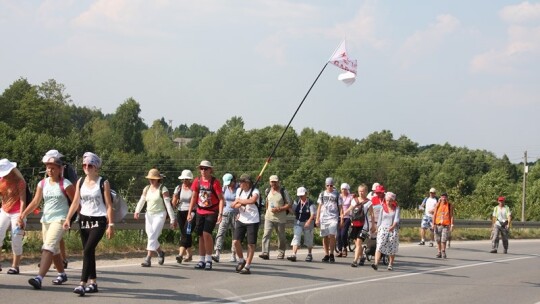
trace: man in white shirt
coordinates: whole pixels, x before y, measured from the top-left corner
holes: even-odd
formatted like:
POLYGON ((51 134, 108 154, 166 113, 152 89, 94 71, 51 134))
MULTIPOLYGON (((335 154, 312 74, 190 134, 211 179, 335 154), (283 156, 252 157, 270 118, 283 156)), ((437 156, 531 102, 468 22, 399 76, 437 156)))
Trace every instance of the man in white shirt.
MULTIPOLYGON (((421 222, 421 226, 420 230, 421 238, 419 245, 425 245, 425 235, 428 228, 431 230, 433 219, 434 209, 437 203, 438 199, 436 196, 436 189, 432 187, 429 191, 429 197, 424 198, 423 202, 419 207, 420 210, 424 210, 424 214, 421 222)), ((433 231, 431 231, 431 237, 429 245, 431 247, 433 247, 434 237, 433 231)))

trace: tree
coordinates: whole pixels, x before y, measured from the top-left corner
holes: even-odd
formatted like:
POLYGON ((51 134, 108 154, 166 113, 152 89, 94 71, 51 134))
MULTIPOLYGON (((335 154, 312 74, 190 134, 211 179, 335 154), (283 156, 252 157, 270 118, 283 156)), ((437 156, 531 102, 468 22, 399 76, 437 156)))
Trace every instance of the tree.
POLYGON ((167 155, 174 149, 174 144, 170 138, 167 131, 168 127, 166 124, 165 127, 162 120, 156 120, 149 129, 142 131, 143 143, 144 143, 145 151, 147 151, 150 156, 154 156, 158 154, 162 154, 167 155))
POLYGON ((0 107, 3 109, 0 112, 0 121, 4 122, 13 127, 17 127, 22 128, 21 122, 16 120, 15 113, 20 106, 21 101, 28 92, 32 90, 32 85, 24 78, 20 78, 12 83, 9 88, 6 89, 0 97, 0 107))
POLYGON ((129 98, 123 103, 117 109, 111 120, 111 125, 116 136, 119 141, 119 146, 122 151, 139 153, 144 151, 144 147, 141 132, 147 128, 139 116, 141 111, 140 106, 133 98, 129 98))

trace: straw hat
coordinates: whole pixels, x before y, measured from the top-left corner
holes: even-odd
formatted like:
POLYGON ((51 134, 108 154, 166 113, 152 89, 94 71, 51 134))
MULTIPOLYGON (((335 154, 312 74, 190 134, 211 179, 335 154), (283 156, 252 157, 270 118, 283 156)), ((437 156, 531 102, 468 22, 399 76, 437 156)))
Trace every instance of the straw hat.
POLYGON ((158 180, 162 179, 162 177, 158 169, 152 168, 154 169, 150 169, 147 176, 145 177, 148 179, 153 179, 158 180))

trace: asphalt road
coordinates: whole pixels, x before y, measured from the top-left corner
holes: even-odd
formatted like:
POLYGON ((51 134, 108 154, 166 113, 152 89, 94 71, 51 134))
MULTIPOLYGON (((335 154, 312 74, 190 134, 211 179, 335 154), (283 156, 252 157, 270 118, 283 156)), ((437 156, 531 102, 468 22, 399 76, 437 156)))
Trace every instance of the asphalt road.
POLYGON ((78 283, 81 265, 80 261, 72 261, 68 270, 69 281, 61 286, 53 286, 51 281, 57 274, 52 268, 45 280, 42 290, 34 290, 26 281, 37 273, 37 265, 24 265, 19 275, 7 275, 5 262, 0 277, 0 303, 63 303, 84 302, 96 304, 127 303, 189 303, 193 302, 248 303, 404 303, 540 303, 540 240, 511 240, 509 254, 489 254, 490 244, 486 241, 453 242, 446 259, 435 259, 435 248, 413 244, 402 244, 394 266, 394 271, 388 271, 382 264, 376 272, 368 265, 357 268, 350 267, 353 258, 338 258, 335 264, 320 263, 323 254, 320 249, 315 250, 313 263, 304 262, 305 249, 301 250, 298 263, 275 259, 276 253, 272 252, 270 260, 264 261, 256 257, 250 275, 241 275, 234 272, 235 264, 228 262, 229 255, 222 256, 222 263, 215 263, 212 271, 194 270, 195 262, 177 264, 171 252, 163 266, 158 266, 155 258, 152 268, 140 268, 141 259, 98 260, 98 278, 99 292, 80 297, 71 292, 78 283))

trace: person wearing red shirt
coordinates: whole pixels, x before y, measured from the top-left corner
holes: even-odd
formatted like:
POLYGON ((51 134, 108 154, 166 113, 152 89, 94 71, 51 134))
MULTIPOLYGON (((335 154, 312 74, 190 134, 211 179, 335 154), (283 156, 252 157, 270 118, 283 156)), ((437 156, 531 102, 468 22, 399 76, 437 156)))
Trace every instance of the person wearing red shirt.
POLYGON ((200 259, 195 268, 197 269, 212 270, 212 259, 213 243, 212 232, 217 224, 221 223, 224 204, 224 200, 221 186, 219 180, 212 176, 213 171, 213 167, 210 161, 203 160, 198 167, 201 175, 194 180, 191 187, 192 195, 188 213, 187 222, 191 221, 192 217, 192 211, 197 205, 195 231, 199 236, 199 251, 200 259))

